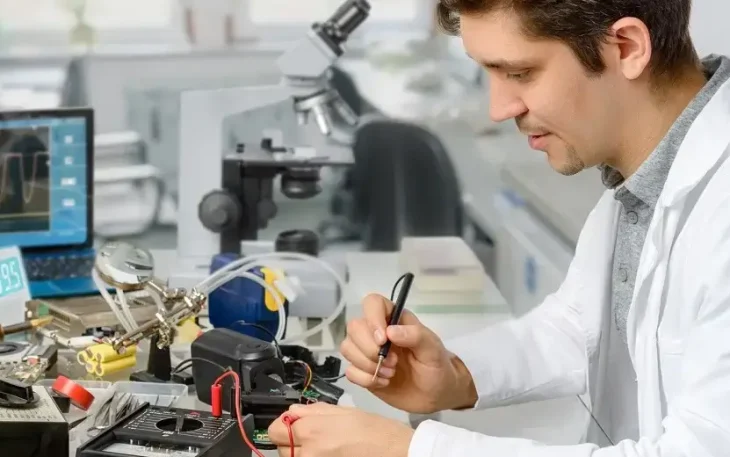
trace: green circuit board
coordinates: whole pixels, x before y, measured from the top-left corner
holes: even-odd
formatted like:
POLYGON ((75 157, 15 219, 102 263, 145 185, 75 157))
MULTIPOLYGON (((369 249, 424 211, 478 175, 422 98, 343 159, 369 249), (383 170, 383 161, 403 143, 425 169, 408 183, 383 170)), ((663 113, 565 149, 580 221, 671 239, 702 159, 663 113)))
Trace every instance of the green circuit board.
POLYGON ((314 400, 314 401, 318 400, 321 396, 318 392, 311 390, 305 390, 301 395, 303 399, 308 400, 314 400))
POLYGON ((268 430, 264 429, 255 429, 253 435, 253 439, 254 445, 263 447, 264 446, 271 446, 272 444, 269 438, 268 430))

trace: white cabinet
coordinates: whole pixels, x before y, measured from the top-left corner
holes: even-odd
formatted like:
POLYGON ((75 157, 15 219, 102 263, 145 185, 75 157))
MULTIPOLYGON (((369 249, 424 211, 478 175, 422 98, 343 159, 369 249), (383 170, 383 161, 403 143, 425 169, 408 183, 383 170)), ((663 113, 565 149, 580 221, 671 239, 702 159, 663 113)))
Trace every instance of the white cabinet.
POLYGON ((547 295, 557 290, 565 277, 573 255, 573 249, 542 221, 534 215, 519 197, 504 191, 497 196, 496 205, 501 215, 501 226, 496 240, 497 256, 497 284, 516 316, 524 314, 540 304, 547 295))

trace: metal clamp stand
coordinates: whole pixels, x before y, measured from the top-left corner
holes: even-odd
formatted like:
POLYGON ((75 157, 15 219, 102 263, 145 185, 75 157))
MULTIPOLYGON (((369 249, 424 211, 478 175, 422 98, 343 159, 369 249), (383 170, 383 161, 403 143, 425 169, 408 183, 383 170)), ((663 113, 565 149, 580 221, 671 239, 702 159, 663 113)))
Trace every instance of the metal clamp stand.
POLYGON ((133 372, 130 376, 130 381, 157 383, 181 383, 187 385, 195 384, 191 373, 177 373, 173 380, 172 371, 171 354, 169 346, 158 347, 159 335, 153 335, 150 340, 150 352, 146 371, 133 372))

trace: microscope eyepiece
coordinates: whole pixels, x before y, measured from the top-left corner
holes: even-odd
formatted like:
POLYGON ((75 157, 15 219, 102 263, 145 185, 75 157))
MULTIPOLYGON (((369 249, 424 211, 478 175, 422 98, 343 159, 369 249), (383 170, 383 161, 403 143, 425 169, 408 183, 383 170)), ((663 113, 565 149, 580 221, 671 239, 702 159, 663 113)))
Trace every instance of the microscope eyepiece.
POLYGON ((344 52, 341 46, 349 37, 351 33, 357 29, 369 16, 371 7, 367 0, 349 0, 340 6, 330 18, 325 23, 316 23, 312 26, 315 31, 330 48, 339 56, 344 52))
POLYGON ((364 0, 350 0, 344 4, 341 5, 327 22, 334 25, 343 37, 345 39, 366 20, 369 15, 371 7, 368 1, 364 0))

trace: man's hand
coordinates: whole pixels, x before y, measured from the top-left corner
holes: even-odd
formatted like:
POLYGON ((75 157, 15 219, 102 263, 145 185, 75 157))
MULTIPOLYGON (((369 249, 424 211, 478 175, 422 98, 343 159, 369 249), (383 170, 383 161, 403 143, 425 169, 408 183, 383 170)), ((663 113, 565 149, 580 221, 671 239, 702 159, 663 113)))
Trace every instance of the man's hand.
MULTIPOLYGON (((288 414, 297 417, 291 428, 295 446, 293 454, 297 457, 407 457, 410 444, 414 431, 405 424, 378 416, 366 413, 360 410, 321 403, 306 405, 294 405, 288 414)), ((269 428, 269 437, 273 444, 277 445, 280 457, 291 457, 290 436, 281 416, 269 428)))
POLYGON ((378 397, 393 407, 412 413, 431 413, 448 409, 461 409, 473 406, 478 398, 471 375, 461 361, 447 350, 438 336, 424 325, 409 310, 404 310, 399 325, 388 327, 389 317, 394 307, 392 302, 379 295, 370 295, 363 301, 364 311, 363 318, 348 323, 348 334, 340 349, 342 354, 352 365, 346 369, 346 377, 352 382, 368 389, 378 397), (386 342, 386 336, 392 343, 391 349, 381 368, 379 378, 373 381, 380 346, 386 342))

